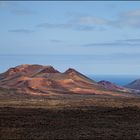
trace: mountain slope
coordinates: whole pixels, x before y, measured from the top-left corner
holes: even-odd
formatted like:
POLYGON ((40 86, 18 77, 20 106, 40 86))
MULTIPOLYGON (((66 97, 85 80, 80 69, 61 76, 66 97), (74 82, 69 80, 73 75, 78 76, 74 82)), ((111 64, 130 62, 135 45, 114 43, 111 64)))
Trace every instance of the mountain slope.
POLYGON ((140 90, 140 79, 138 79, 133 81, 124 87, 132 89, 140 90))
POLYGON ((98 84, 102 85, 103 87, 109 90, 113 90, 124 91, 129 92, 128 89, 125 88, 117 85, 108 81, 107 81, 101 80, 103 81, 99 81, 98 84))

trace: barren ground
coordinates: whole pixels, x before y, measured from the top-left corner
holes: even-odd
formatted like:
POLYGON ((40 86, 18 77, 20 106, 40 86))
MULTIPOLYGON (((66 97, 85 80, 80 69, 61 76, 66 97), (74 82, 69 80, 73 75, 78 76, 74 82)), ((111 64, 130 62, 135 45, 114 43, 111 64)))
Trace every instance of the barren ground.
POLYGON ((103 97, 92 95, 87 96, 79 95, 71 95, 59 98, 41 99, 22 99, 24 100, 10 99, 0 100, 0 139, 86 139, 133 139, 140 139, 140 99, 136 98, 122 98, 116 97, 118 98, 107 97, 101 96, 103 97))

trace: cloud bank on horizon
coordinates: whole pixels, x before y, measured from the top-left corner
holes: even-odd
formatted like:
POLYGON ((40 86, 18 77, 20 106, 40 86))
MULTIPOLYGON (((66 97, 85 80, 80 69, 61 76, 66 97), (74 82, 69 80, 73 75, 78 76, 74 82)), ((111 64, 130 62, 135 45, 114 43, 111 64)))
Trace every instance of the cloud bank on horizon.
POLYGON ((100 2, 94 1, 73 2, 67 1, 68 2, 60 1, 56 2, 46 1, 27 2, 9 1, 0 1, 0 16, 1 20, 0 31, 1 29, 0 35, 1 39, 0 43, 1 71, 11 66, 23 63, 35 63, 50 64, 55 66, 60 70, 70 66, 76 68, 84 73, 93 74, 140 74, 140 2, 124 1, 125 2, 109 1, 100 2), (36 55, 42 57, 39 60, 33 59, 36 55), (24 55, 29 56, 24 58, 24 55))

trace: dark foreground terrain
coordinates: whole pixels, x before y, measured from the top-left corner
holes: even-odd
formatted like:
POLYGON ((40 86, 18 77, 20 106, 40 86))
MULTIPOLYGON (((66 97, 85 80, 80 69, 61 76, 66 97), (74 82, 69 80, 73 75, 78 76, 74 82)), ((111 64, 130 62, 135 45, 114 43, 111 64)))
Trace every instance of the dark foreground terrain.
POLYGON ((47 101, 38 101, 34 100, 30 101, 26 100, 27 101, 1 101, 0 108, 0 139, 128 139, 140 139, 140 110, 138 102, 140 101, 139 99, 123 99, 115 98, 117 99, 107 98, 96 98, 90 97, 90 99, 80 100, 76 99, 75 101, 70 101, 66 99, 58 101, 57 100, 47 101), (137 105, 136 107, 135 102, 137 105))

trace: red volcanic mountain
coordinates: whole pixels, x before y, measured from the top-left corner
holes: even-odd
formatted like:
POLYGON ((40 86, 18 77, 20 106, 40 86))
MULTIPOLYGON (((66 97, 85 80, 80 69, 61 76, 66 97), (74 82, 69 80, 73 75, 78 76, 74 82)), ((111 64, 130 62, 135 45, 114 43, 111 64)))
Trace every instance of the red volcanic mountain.
POLYGON ((123 96, 127 95, 128 90, 125 89, 111 84, 111 83, 100 82, 98 83, 90 79, 84 75, 75 70, 70 68, 63 73, 62 73, 55 69, 51 66, 34 65, 30 65, 26 64, 27 65, 22 65, 12 68, 1 74, 0 75, 0 88, 9 90, 9 91, 13 89, 18 93, 25 93, 31 95, 43 95, 47 96, 52 95, 73 94, 102 94, 119 96, 123 96))

